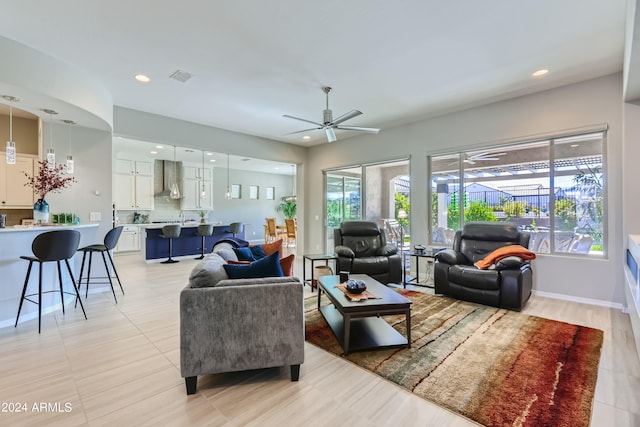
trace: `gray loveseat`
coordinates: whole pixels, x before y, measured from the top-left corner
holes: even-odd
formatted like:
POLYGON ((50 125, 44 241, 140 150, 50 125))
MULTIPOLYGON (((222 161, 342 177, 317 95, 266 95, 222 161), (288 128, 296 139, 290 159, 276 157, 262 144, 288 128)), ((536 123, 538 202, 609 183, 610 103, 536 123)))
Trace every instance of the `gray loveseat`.
POLYGON ((283 366, 290 366, 292 381, 298 381, 300 366, 304 360, 304 330, 303 285, 297 277, 281 277, 242 279, 229 279, 223 267, 229 257, 234 258, 233 251, 223 247, 203 259, 192 271, 188 284, 180 293, 180 348, 181 374, 185 379, 187 394, 195 394, 199 375, 283 366))

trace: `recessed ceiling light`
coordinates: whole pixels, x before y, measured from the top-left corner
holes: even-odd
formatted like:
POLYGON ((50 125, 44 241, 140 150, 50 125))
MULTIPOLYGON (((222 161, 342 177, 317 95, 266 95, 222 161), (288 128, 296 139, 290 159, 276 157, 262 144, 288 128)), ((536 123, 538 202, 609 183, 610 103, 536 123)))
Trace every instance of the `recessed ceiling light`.
POLYGON ((157 154, 158 154, 158 152, 153 150, 149 152, 154 155, 157 154))
POLYGON ((164 147, 161 145, 156 145, 155 148, 159 149, 163 149, 164 147))
POLYGON ((307 141, 311 139, 311 137, 307 135, 305 135, 301 138, 306 141, 307 141))
POLYGON ((570 146, 571 148, 575 148, 579 147, 579 144, 571 144, 570 146))
POLYGON ((147 83, 150 82, 151 78, 146 75, 142 74, 137 74, 133 77, 138 81, 143 83, 147 83))
POLYGON ((210 159, 210 162, 216 162, 216 160, 214 159, 210 159))
POLYGON ((549 70, 547 69, 541 69, 539 70, 538 70, 533 73, 532 74, 533 77, 541 77, 549 73, 549 70))
POLYGON ((208 156, 212 156, 214 154, 211 152, 206 152, 204 153, 208 156))

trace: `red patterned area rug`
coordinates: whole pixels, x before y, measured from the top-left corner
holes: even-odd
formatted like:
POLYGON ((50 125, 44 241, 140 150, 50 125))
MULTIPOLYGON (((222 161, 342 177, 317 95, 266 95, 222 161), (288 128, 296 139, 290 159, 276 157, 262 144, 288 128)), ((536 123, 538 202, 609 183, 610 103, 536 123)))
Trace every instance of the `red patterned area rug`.
MULTIPOLYGON (((421 397, 451 410, 486 426, 589 426, 603 336, 601 330, 541 318, 409 290, 398 290, 412 301, 412 347, 352 353, 344 358, 397 384, 421 397)), ((316 307, 316 297, 305 300, 306 340, 319 347, 338 355, 342 354, 342 349, 316 307)), ((404 316, 391 316, 384 318, 405 337, 404 316)))

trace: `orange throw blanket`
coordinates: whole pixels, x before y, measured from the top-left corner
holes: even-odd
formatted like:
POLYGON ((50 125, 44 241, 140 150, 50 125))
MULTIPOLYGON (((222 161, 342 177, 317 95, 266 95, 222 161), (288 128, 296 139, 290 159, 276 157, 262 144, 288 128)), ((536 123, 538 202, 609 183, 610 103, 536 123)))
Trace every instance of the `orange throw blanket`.
POLYGON ((474 263, 475 266, 480 269, 488 269, 492 265, 509 256, 516 256, 528 260, 532 260, 536 258, 536 254, 520 245, 509 245, 497 249, 492 252, 483 259, 474 263))

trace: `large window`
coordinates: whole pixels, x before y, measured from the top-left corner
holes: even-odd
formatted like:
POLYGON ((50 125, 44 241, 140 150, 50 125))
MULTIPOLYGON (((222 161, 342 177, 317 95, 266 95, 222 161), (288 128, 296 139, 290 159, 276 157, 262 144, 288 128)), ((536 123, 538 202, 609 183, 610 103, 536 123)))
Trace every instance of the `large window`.
POLYGON ((530 249, 542 253, 604 254, 605 249, 604 204, 605 188, 604 162, 605 132, 594 132, 464 152, 429 157, 431 187, 431 235, 433 244, 451 244, 455 231, 468 221, 510 221, 531 233, 530 249))

